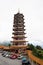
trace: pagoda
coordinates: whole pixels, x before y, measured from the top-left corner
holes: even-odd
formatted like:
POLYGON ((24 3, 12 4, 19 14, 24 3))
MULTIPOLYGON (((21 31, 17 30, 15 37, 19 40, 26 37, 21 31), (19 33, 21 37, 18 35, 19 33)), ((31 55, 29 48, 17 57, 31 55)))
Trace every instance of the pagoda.
POLYGON ((14 15, 14 19, 13 26, 13 33, 11 34, 13 34, 12 38, 13 38, 12 44, 14 45, 12 46, 16 46, 16 50, 18 46, 26 46, 26 42, 25 37, 26 39, 25 34, 27 34, 23 31, 25 31, 24 26, 25 28, 24 22, 25 24, 24 19, 24 15, 18 12, 18 13, 14 15))

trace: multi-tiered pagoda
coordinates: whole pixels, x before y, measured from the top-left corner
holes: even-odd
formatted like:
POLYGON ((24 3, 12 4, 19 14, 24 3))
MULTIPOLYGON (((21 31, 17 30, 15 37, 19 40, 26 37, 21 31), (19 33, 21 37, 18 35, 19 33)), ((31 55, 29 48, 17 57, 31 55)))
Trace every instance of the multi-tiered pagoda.
POLYGON ((12 32, 13 36, 12 38, 13 38, 12 44, 13 42, 13 45, 17 46, 21 46, 24 45, 25 47, 26 42, 25 37, 26 39, 25 34, 24 30, 25 32, 24 26, 25 28, 24 22, 25 24, 24 19, 24 15, 20 13, 18 13, 14 15, 14 19, 13 26, 13 34, 12 32))

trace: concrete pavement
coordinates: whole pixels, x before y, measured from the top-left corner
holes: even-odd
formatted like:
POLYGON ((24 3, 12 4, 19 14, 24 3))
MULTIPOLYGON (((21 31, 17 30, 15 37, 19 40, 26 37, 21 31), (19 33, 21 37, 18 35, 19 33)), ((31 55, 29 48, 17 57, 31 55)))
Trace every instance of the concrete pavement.
POLYGON ((0 65, 21 65, 21 60, 15 59, 11 60, 13 59, 6 58, 2 56, 1 55, 0 53, 0 65))
MULTIPOLYGON (((0 54, 0 65, 22 65, 22 61, 17 59, 12 59, 4 57, 0 54)), ((38 65, 34 63, 30 60, 32 59, 27 59, 30 61, 31 65, 38 65)))

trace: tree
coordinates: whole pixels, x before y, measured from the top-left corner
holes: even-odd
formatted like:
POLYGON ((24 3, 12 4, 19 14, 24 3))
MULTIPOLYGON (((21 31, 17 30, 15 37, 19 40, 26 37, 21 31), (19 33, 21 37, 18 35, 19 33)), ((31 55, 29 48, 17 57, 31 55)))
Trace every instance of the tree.
POLYGON ((34 48, 33 44, 30 44, 30 49, 33 50, 34 50, 34 48))
POLYGON ((36 48, 40 50, 42 50, 41 46, 37 45, 36 48))
POLYGON ((8 44, 8 45, 10 49, 11 44, 8 44))

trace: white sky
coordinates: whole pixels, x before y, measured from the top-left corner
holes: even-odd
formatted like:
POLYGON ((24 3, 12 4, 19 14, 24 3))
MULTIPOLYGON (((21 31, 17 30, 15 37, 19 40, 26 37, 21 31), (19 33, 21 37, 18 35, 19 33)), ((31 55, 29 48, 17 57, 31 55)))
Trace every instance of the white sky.
POLYGON ((26 28, 25 26, 26 30, 27 35, 26 33, 27 39, 28 41, 35 40, 39 40, 43 41, 43 0, 0 0, 0 41, 9 40, 13 40, 11 39, 13 30, 12 31, 13 25, 13 21, 14 13, 15 15, 18 11, 19 8, 21 14, 22 12, 24 14, 25 22, 25 23, 26 28))

